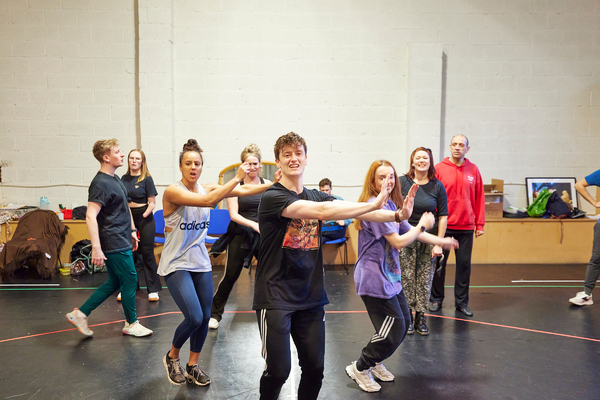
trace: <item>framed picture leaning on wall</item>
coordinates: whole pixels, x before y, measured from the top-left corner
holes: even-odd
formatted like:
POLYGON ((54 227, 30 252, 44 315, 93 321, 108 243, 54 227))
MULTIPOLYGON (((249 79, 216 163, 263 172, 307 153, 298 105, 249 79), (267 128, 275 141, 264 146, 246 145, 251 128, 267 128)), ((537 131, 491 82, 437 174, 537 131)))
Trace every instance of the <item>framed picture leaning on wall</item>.
POLYGON ((557 191, 563 200, 567 203, 572 205, 573 207, 578 208, 578 197, 575 188, 576 178, 558 177, 526 177, 526 185, 528 205, 532 204, 540 191, 544 188, 551 192, 553 191, 557 191))

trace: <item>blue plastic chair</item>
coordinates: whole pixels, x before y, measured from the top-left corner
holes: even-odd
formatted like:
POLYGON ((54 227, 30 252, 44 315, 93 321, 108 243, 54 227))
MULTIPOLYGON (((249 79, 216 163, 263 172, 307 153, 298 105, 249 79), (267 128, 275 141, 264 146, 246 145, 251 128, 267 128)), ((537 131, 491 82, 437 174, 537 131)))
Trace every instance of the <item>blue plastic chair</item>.
POLYGON ((342 246, 344 247, 344 252, 342 255, 342 260, 346 274, 350 274, 347 267, 348 261, 347 239, 347 238, 348 237, 342 237, 342 238, 326 241, 324 238, 322 244, 325 245, 329 244, 333 245, 342 246))
POLYGON ((210 220, 206 240, 205 239, 206 244, 212 244, 222 235, 226 233, 228 226, 231 220, 230 215, 228 210, 224 209, 210 209, 210 220))
POLYGON ((155 236, 154 243, 159 245, 165 243, 165 239, 164 234, 165 223, 163 215, 163 210, 159 210, 154 213, 155 225, 156 226, 155 231, 155 236))

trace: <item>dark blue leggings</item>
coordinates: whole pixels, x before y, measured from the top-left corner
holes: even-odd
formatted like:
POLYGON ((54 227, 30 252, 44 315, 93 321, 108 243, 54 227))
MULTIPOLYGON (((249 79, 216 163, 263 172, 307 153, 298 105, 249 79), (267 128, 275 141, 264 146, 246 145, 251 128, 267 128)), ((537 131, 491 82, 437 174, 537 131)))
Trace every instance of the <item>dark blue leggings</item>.
POLYGON ((172 344, 175 348, 180 349, 186 341, 190 338, 190 352, 200 352, 203 346, 208 330, 208 323, 210 318, 213 292, 212 272, 194 272, 179 270, 166 276, 165 279, 167 286, 174 300, 183 314, 185 319, 176 329, 172 344))

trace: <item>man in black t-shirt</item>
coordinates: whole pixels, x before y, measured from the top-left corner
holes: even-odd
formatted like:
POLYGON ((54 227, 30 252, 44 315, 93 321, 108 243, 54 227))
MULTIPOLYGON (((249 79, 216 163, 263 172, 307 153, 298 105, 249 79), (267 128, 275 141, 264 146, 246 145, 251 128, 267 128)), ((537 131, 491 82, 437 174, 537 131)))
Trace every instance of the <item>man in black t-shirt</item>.
MULTIPOLYGON (((317 399, 323 378, 325 337, 324 316, 324 306, 328 301, 325 291, 321 241, 321 229, 323 220, 336 220, 359 217, 376 222, 389 222, 408 218, 412 210, 412 202, 416 188, 405 202, 405 206, 401 212, 379 210, 387 200, 387 191, 382 191, 375 201, 368 203, 356 203, 341 201, 317 190, 309 190, 303 187, 303 173, 307 163, 306 144, 303 138, 292 132, 278 138, 275 146, 275 162, 282 172, 282 179, 263 194, 259 208, 259 223, 261 238, 253 307, 256 311, 262 343, 262 354, 267 364, 260 381, 260 399, 276 399, 291 370, 290 335, 294 339, 302 372, 298 392, 298 399, 317 399)), ((388 188, 387 180, 381 187, 388 188)))
POLYGON ((143 327, 137 319, 135 303, 135 293, 137 285, 137 274, 135 270, 132 253, 137 247, 137 233, 130 210, 128 206, 126 189, 115 173, 116 169, 123 165, 124 154, 119 150, 117 139, 98 140, 94 145, 93 154, 100 163, 100 169, 89 186, 86 222, 92 246, 91 262, 96 266, 102 266, 106 261, 108 278, 90 297, 80 308, 76 308, 66 315, 67 320, 77 327, 80 332, 88 337, 94 334, 87 325, 87 316, 117 290, 122 292, 122 303, 126 319, 123 333, 134 336, 147 336, 153 333, 150 329, 143 327))

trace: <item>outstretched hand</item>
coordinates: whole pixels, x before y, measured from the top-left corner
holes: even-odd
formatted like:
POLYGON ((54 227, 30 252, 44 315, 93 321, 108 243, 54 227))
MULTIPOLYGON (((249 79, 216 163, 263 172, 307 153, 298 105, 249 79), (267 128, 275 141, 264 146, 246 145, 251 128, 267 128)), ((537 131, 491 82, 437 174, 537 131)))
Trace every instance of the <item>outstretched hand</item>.
POLYGON ((278 169, 275 174, 274 176, 273 183, 274 184, 280 181, 282 177, 282 173, 281 169, 278 169))
POLYGON ((249 163, 245 162, 239 166, 236 174, 236 178, 237 178, 241 181, 245 178, 250 169, 250 167, 249 163))
POLYGON ((449 237, 447 237, 443 239, 443 243, 444 242, 442 245, 443 249, 448 250, 454 249, 458 249, 459 248, 459 244, 457 240, 453 238, 449 237))
POLYGON ((414 199, 419 186, 416 182, 411 187, 405 198, 404 197, 403 208, 399 211, 400 219, 403 220, 408 220, 412 214, 413 209, 414 205, 414 199))
POLYGON ((389 183, 392 178, 389 174, 388 176, 386 176, 382 182, 380 192, 373 202, 373 204, 376 208, 375 209, 377 210, 384 206, 383 205, 387 203, 389 193, 391 189, 390 187, 389 189, 389 183))

